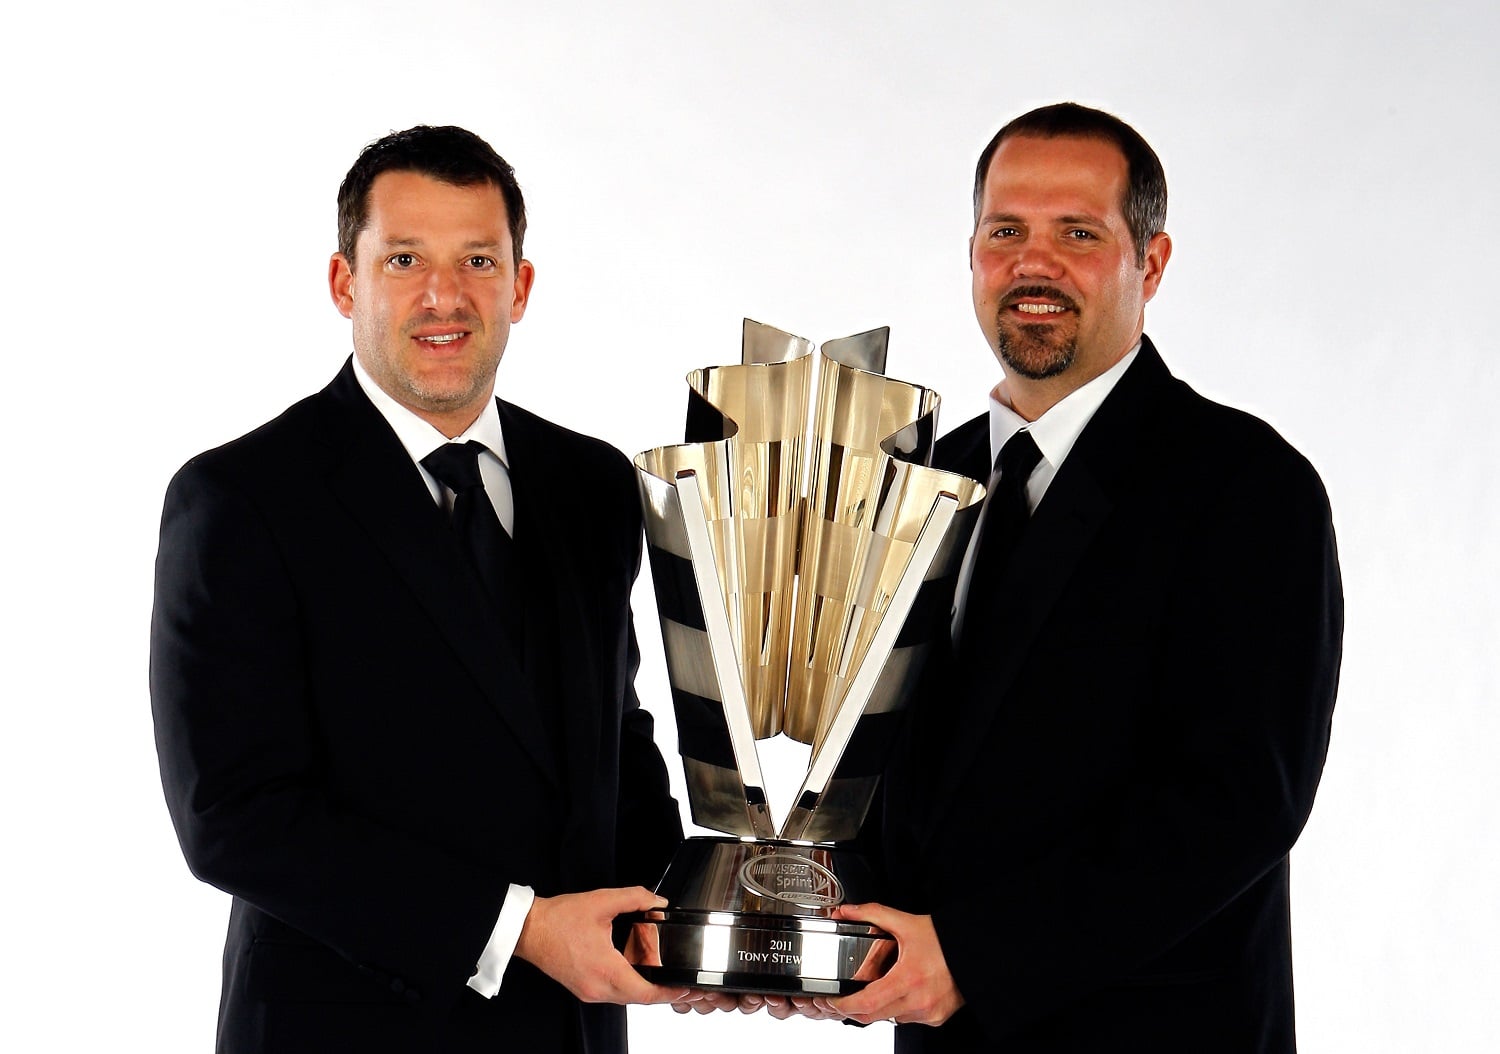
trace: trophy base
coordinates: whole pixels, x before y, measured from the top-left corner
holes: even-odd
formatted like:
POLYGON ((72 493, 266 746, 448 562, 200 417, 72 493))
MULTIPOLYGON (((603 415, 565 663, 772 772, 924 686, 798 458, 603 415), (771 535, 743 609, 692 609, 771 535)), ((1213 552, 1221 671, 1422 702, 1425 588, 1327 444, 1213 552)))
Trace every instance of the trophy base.
POLYGON ((718 989, 731 992, 806 995, 846 995, 855 992, 880 975, 895 952, 895 939, 869 924, 767 916, 750 913, 709 913, 666 909, 621 917, 616 924, 618 936, 623 930, 626 956, 643 976, 654 983, 718 989), (818 929, 806 928, 801 923, 819 923, 818 929))
POLYGON ((747 993, 838 995, 854 993, 883 974, 895 957, 896 941, 875 925, 832 919, 832 910, 842 903, 879 899, 870 887, 870 869, 856 853, 830 846, 723 838, 692 838, 683 843, 657 890, 672 903, 668 908, 620 916, 615 923, 616 942, 637 971, 653 982, 747 993))

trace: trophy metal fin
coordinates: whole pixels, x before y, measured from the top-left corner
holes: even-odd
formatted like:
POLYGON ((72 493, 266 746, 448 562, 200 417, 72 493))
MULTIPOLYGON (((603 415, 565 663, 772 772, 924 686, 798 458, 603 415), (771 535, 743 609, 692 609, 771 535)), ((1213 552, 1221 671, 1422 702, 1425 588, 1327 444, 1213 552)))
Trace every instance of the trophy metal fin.
POLYGON ((758 838, 772 838, 774 831, 739 662, 723 587, 716 573, 708 524, 695 470, 682 470, 676 474, 676 486, 700 600, 724 717, 743 791, 743 799, 751 834, 758 838))
POLYGON ((881 375, 885 374, 890 331, 889 327, 879 327, 860 333, 824 342, 820 347, 824 356, 842 365, 881 375))
POLYGON ((884 376, 889 330, 883 327, 816 345, 802 337, 745 318, 740 363, 692 370, 685 444, 644 451, 635 458, 690 804, 695 822, 740 837, 775 838, 756 741, 781 734, 812 747, 807 780, 780 829, 798 841, 851 838, 867 810, 924 659, 946 641, 956 574, 985 489, 979 482, 929 467, 939 401, 936 391, 884 376))
MULTIPOLYGON (((833 718, 814 751, 808 771, 778 836, 785 839, 823 841, 854 837, 868 807, 868 798, 857 808, 858 815, 831 816, 819 811, 839 764, 886 669, 886 662, 866 662, 859 665, 833 718)), ((933 567, 959 507, 959 498, 944 491, 936 496, 903 572, 865 654, 888 657, 894 653, 898 639, 929 569, 933 567)), ((873 793, 873 781, 867 789, 873 793)))
POLYGON ((753 365, 786 363, 811 354, 814 348, 813 342, 769 325, 745 318, 742 324, 742 365, 753 365))

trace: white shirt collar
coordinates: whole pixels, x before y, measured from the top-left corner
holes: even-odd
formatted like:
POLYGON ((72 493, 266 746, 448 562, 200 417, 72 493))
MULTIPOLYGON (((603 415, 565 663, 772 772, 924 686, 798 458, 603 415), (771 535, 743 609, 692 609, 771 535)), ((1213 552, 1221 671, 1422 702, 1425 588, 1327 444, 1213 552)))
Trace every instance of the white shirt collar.
POLYGON ((992 464, 1006 441, 1021 428, 1028 428, 1042 455, 1043 461, 1050 469, 1049 477, 1057 471, 1086 425, 1136 357, 1141 346, 1139 341, 1111 368, 1067 395, 1036 420, 1029 423, 1010 407, 1004 380, 991 391, 989 406, 990 451, 992 464))
MULTIPOLYGON (((420 465, 422 459, 449 440, 441 431, 390 396, 367 374, 356 354, 353 358, 354 374, 363 391, 390 425, 413 461, 420 465)), ((479 441, 508 468, 508 462, 496 400, 492 398, 487 400, 478 417, 454 442, 479 441)))

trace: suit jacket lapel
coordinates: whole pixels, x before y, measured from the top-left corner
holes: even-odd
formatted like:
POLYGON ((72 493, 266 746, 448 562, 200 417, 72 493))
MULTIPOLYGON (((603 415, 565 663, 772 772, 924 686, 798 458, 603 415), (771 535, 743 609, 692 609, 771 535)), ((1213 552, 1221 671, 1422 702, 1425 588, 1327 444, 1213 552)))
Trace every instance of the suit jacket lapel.
MULTIPOLYGON (((1141 352, 1086 426, 1033 515, 1003 579, 999 596, 980 598, 980 611, 970 609, 967 617, 976 617, 994 645, 984 653, 993 658, 982 666, 971 666, 952 682, 958 695, 946 764, 942 766, 933 806, 941 810, 962 776, 974 762, 977 749, 1007 705, 1006 695, 1079 563, 1116 504, 1112 495, 1128 482, 1141 463, 1137 450, 1141 422, 1160 387, 1171 379, 1149 339, 1143 338, 1141 352)), ((988 457, 988 425, 980 419, 981 445, 988 457)), ((973 459, 972 451, 961 447, 955 454, 973 459)))
POLYGON ((348 364, 324 393, 318 439, 330 453, 326 481, 339 501, 365 530, 437 626, 488 701, 545 772, 557 779, 555 757, 530 697, 530 690, 501 620, 493 612, 404 447, 359 387, 348 364))

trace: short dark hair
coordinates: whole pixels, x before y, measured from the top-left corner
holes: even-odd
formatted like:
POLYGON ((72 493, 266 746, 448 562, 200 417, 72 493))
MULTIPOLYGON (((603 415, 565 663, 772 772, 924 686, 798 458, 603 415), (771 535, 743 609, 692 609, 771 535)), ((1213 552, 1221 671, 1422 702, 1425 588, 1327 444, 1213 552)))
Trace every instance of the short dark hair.
POLYGON ((1164 230, 1167 207, 1167 190, 1164 172, 1159 159, 1147 142, 1132 127, 1113 115, 1072 102, 1063 102, 1035 109, 1012 120, 999 130, 982 152, 977 164, 974 187, 975 220, 977 225, 987 171, 996 151, 1005 139, 1016 136, 1096 139, 1114 144, 1123 154, 1127 164, 1127 186, 1120 206, 1130 231, 1136 252, 1137 267, 1144 265, 1146 250, 1152 237, 1164 230))
POLYGON ((525 204, 512 167, 482 138, 460 127, 419 125, 399 132, 393 132, 365 146, 338 190, 338 249, 354 266, 356 238, 368 221, 368 198, 376 177, 387 171, 412 171, 455 186, 467 187, 482 183, 497 186, 504 200, 512 244, 514 265, 519 266, 526 223, 525 204))

